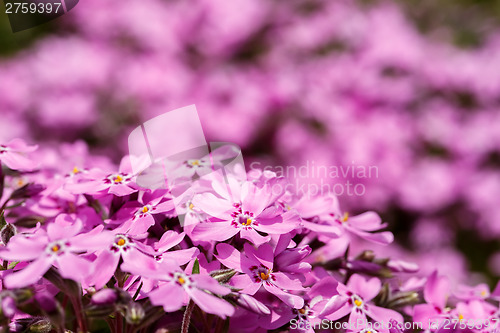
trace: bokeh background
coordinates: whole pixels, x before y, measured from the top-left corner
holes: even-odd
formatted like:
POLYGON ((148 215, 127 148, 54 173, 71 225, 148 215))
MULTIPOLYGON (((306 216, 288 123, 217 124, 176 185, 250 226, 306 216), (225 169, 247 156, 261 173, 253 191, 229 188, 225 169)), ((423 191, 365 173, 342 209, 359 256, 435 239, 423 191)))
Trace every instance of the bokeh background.
MULTIPOLYGON (((77 7, 60 19, 17 34, 11 32, 6 15, 0 12, 0 142, 19 137, 42 146, 84 141, 92 152, 118 162, 127 151, 127 135, 143 121, 178 107, 196 103, 208 140, 233 142, 241 146, 247 162, 259 161, 264 165, 297 167, 311 163, 328 166, 377 166, 378 177, 330 177, 321 180, 331 183, 362 183, 366 190, 363 196, 340 195, 341 204, 352 214, 369 209, 381 214, 397 237, 394 246, 376 250, 381 255, 418 262, 426 274, 436 267, 456 281, 491 282, 500 275, 500 2, 496 0, 407 0, 403 1, 281 0, 82 0, 77 7)), ((75 144, 74 155, 81 151, 81 143, 75 144)), ((309 176, 307 182, 321 181, 309 176)))

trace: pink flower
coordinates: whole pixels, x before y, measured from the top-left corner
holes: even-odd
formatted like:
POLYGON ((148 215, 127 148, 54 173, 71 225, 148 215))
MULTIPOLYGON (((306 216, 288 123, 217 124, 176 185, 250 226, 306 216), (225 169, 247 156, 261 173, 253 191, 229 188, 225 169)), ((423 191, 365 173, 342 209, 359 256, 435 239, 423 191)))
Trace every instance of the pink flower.
POLYGON ((272 247, 268 244, 263 244, 257 249, 253 248, 250 244, 246 243, 244 247, 245 252, 241 253, 232 246, 224 243, 217 244, 217 259, 227 267, 232 268, 244 274, 235 276, 230 280, 231 284, 237 288, 241 288, 243 293, 253 295, 262 287, 270 293, 276 296, 286 304, 291 307, 299 309, 303 307, 304 301, 301 297, 290 293, 287 291, 300 291, 305 290, 299 280, 286 273, 274 271, 274 252, 272 247))
POLYGON ((366 240, 383 245, 391 244, 394 239, 393 235, 390 231, 376 232, 387 226, 387 223, 383 223, 379 215, 374 212, 366 212, 356 216, 350 217, 348 213, 341 215, 339 211, 329 214, 328 216, 322 217, 318 223, 304 221, 303 224, 307 229, 317 232, 319 234, 335 238, 347 234, 345 233, 356 235, 366 240))
POLYGON ((198 248, 194 247, 172 251, 168 251, 178 244, 184 239, 185 235, 184 233, 178 233, 172 230, 167 230, 162 236, 158 242, 154 246, 158 254, 156 257, 156 262, 161 262, 164 260, 168 260, 176 262, 180 266, 185 264, 197 257, 200 252, 198 248))
POLYGON ((428 304, 419 304, 414 306, 413 315, 414 321, 423 323, 423 327, 424 329, 428 328, 430 320, 437 321, 439 325, 449 316, 446 306, 447 300, 450 295, 450 283, 447 277, 437 275, 439 274, 435 270, 428 278, 424 288, 424 299, 428 304))
POLYGON ((215 314, 223 318, 234 315, 234 307, 229 303, 217 296, 222 296, 230 294, 230 289, 222 285, 209 275, 199 274, 188 275, 182 271, 171 262, 164 262, 155 266, 144 269, 128 262, 122 265, 122 268, 133 273, 139 273, 150 278, 158 281, 158 287, 147 294, 153 305, 158 305, 162 306, 166 312, 174 312, 180 309, 184 305, 188 305, 189 298, 201 308, 204 312, 215 314))
POLYGON ((92 195, 99 194, 113 194, 117 196, 125 196, 137 192, 137 187, 133 180, 134 176, 131 170, 130 162, 128 157, 124 157, 121 162, 118 172, 112 173, 96 168, 92 169, 87 172, 77 174, 78 178, 73 179, 73 182, 69 182, 65 185, 65 189, 74 194, 88 194, 92 195))
POLYGON ((270 186, 266 185, 260 188, 250 182, 245 182, 240 186, 236 180, 229 178, 230 193, 218 185, 213 188, 220 197, 210 193, 205 193, 195 196, 193 200, 193 205, 216 219, 211 222, 199 223, 192 232, 192 238, 200 240, 209 240, 224 241, 238 234, 243 238, 247 239, 257 246, 269 241, 271 235, 278 235, 290 232, 296 228, 299 222, 297 215, 291 211, 284 212, 273 205, 276 197, 270 186), (263 237, 260 232, 267 235, 263 237))
POLYGON ((36 150, 38 146, 28 146, 23 140, 19 139, 14 139, 5 144, 0 146, 0 162, 4 164, 11 169, 16 170, 30 171, 36 168, 37 164, 33 161, 27 158, 25 154, 32 152, 36 150))
POLYGON ((115 229, 115 231, 132 235, 140 235, 146 233, 151 226, 155 225, 155 216, 159 214, 164 215, 169 212, 171 216, 174 210, 174 204, 172 200, 164 195, 163 191, 158 193, 144 192, 140 192, 141 196, 137 202, 127 202, 117 214, 117 219, 122 221, 125 220, 122 225, 115 229))
POLYGON ((88 276, 92 277, 86 282, 90 285, 94 285, 96 289, 102 288, 109 280, 115 272, 121 259, 125 265, 121 269, 127 271, 132 270, 140 272, 149 269, 155 269, 157 264, 154 257, 157 253, 150 247, 134 240, 133 237, 119 233, 115 233, 113 237, 102 244, 104 249, 96 253, 97 258, 93 263, 92 273, 88 276))
POLYGON ((81 220, 75 220, 68 215, 62 214, 57 217, 55 222, 49 224, 46 231, 40 228, 33 234, 29 236, 18 234, 10 240, 6 249, 0 253, 0 257, 7 260, 32 261, 24 268, 5 277, 5 283, 8 288, 25 287, 38 281, 49 269, 53 265, 59 268, 62 277, 82 282, 91 270, 91 262, 81 257, 78 253, 100 250, 111 235, 107 233, 101 233, 102 228, 97 228, 86 234, 78 234, 82 228, 81 220))
POLYGON ((340 295, 332 297, 325 307, 321 314, 330 320, 337 320, 349 314, 349 321, 350 327, 355 327, 359 328, 359 322, 367 323, 367 316, 379 322, 383 322, 387 323, 392 319, 402 323, 404 318, 396 311, 376 306, 370 302, 379 292, 381 288, 381 281, 377 278, 372 278, 368 280, 359 275, 353 274, 346 285, 339 283, 337 290, 340 295))
POLYGON ((483 283, 473 287, 463 285, 459 285, 455 293, 454 292, 455 297, 459 298, 459 299, 468 301, 471 300, 482 300, 486 299, 490 297, 490 289, 488 285, 483 283))
POLYGON ((493 323, 497 321, 496 315, 499 308, 485 301, 476 299, 468 302, 461 302, 457 303, 455 309, 450 312, 450 318, 456 320, 452 323, 458 322, 462 323, 463 326, 457 325, 457 328, 465 328, 467 324, 474 325, 479 330, 488 330, 488 328, 492 329, 493 323), (491 319, 491 324, 487 322, 491 319))

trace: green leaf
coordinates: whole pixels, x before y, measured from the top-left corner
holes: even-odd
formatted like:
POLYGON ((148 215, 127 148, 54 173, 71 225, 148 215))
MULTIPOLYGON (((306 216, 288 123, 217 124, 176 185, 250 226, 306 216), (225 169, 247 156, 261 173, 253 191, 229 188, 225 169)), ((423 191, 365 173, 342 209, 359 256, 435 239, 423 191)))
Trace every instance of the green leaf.
POLYGON ((14 269, 17 265, 18 263, 19 265, 19 261, 14 261, 16 262, 11 262, 7 267, 7 269, 14 269))
POLYGON ((192 274, 200 274, 200 270, 199 263, 198 259, 196 259, 193 266, 192 274))

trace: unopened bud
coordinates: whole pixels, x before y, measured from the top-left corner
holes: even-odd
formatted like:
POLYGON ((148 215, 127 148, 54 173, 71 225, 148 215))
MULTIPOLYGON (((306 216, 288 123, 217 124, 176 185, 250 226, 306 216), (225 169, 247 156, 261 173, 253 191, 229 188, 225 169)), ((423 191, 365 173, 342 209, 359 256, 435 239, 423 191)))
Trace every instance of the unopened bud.
POLYGON ((16 228, 11 224, 7 224, 1 229, 0 234, 0 238, 3 243, 3 244, 7 245, 10 240, 17 232, 16 233, 16 228))
POLYGON ((419 298, 418 293, 414 292, 401 292, 396 295, 391 299, 390 299, 388 303, 388 307, 394 308, 401 307, 409 305, 413 305, 419 301, 419 298))
POLYGON ((227 283, 236 273, 237 272, 233 269, 223 269, 219 270, 213 271, 209 274, 219 282, 223 283, 227 283))
POLYGON ((19 218, 15 221, 15 225, 19 227, 28 228, 33 228, 38 224, 36 223, 42 222, 46 219, 45 218, 41 216, 24 216, 19 218))
POLYGON ((49 320, 43 319, 39 320, 38 320, 31 324, 28 329, 28 332, 39 333, 49 333, 52 329, 53 328, 52 325, 49 320))
POLYGON ((115 289, 111 289, 108 288, 100 290, 93 295, 92 296, 91 300, 93 304, 102 305, 108 305, 112 304, 116 301, 118 297, 117 292, 115 289))
POLYGON ((138 324, 143 320, 145 316, 145 313, 144 308, 138 303, 132 302, 127 305, 126 310, 125 316, 127 323, 132 324, 138 324))
POLYGON ((346 266, 351 272, 358 273, 362 273, 380 277, 388 278, 392 277, 392 272, 388 268, 383 266, 378 263, 368 261, 358 260, 354 260, 347 263, 346 266))
POLYGON ((5 296, 1 301, 1 310, 3 315, 7 318, 12 318, 15 314, 17 310, 16 304, 15 300, 11 297, 9 296, 5 296))
POLYGON ((17 189, 12 193, 10 198, 13 199, 18 199, 29 198, 34 196, 45 190, 46 186, 39 184, 29 183, 17 189))
POLYGON ((357 260, 369 261, 373 261, 375 259, 375 255, 373 251, 369 250, 365 250, 356 257, 357 260))

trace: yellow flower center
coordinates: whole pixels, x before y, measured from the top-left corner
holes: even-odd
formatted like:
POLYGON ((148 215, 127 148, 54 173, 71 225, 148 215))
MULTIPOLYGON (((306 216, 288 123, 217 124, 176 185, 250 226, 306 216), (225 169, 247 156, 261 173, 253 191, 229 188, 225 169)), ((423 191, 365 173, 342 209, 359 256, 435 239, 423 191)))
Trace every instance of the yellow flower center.
POLYGON ((126 243, 125 239, 123 238, 119 238, 116 242, 117 245, 122 246, 126 243))
POLYGON ((194 166, 199 166, 200 165, 200 161, 199 160, 195 160, 190 163, 194 166))
POLYGON ((482 290, 480 294, 482 295, 480 296, 486 297, 487 296, 487 292, 483 290, 483 292, 482 290))
POLYGON ((189 205, 189 209, 191 210, 195 207, 194 206, 191 202, 189 205))
POLYGON ((269 273, 260 272, 259 274, 261 279, 264 280, 268 280, 269 278, 269 273))
POLYGON ((53 252, 57 252, 59 251, 61 247, 60 246, 56 244, 55 246, 54 244, 51 248, 52 253, 53 252))
POLYGON ((75 166, 72 171, 73 174, 76 174, 80 172, 80 170, 75 166))
POLYGON ((306 313, 304 312, 306 312, 304 308, 302 308, 298 310, 299 313, 304 314, 306 313))
POLYGON ((144 213, 147 213, 149 210, 150 209, 146 206, 145 205, 142 209, 143 214, 144 213))
POLYGON ((461 314, 460 313, 458 317, 459 321, 460 321, 464 319, 464 316, 461 314))
POLYGON ((242 224, 247 226, 250 225, 251 225, 252 221, 252 219, 251 218, 247 218, 246 222, 242 223, 242 224))
POLYGON ((359 307, 363 304, 361 300, 357 299, 355 299, 354 302, 357 307, 359 307))
POLYGON ((347 222, 349 217, 349 216, 348 212, 345 212, 341 220, 343 222, 347 222))
POLYGON ((178 277, 178 282, 182 285, 186 282, 184 278, 182 277, 178 277))
POLYGON ((119 183, 123 181, 123 178, 119 175, 117 175, 114 179, 115 184, 116 183, 119 183))

